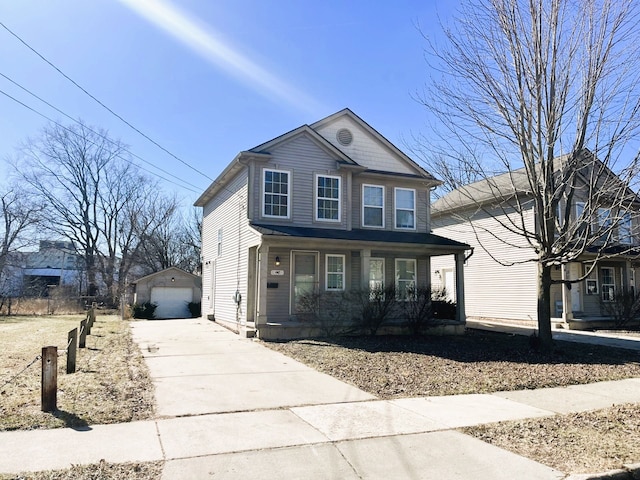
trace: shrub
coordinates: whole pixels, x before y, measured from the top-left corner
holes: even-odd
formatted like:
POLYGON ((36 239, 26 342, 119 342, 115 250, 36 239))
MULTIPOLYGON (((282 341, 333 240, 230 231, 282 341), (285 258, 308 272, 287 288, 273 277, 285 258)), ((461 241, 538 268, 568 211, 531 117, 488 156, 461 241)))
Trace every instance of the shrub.
POLYGON ((640 320, 640 295, 636 295, 634 290, 623 288, 615 293, 613 301, 605 302, 600 297, 601 310, 607 315, 613 318, 616 328, 621 328, 640 320))
POLYGON ((158 305, 150 302, 147 302, 143 304, 134 304, 132 308, 133 308, 133 318, 140 319, 151 319, 155 318, 155 311, 158 305))
POLYGON ((455 319, 456 315, 456 304, 448 300, 445 289, 432 290, 431 287, 418 287, 410 290, 406 300, 401 303, 403 311, 409 327, 414 334, 420 334, 426 326, 433 324, 440 320, 455 319))
POLYGON ((375 335, 377 331, 384 323, 387 319, 391 317, 396 307, 396 290, 394 286, 383 288, 353 290, 350 295, 361 326, 368 330, 371 335, 375 335))
POLYGON ((197 318, 201 316, 201 302, 189 302, 187 306, 192 317, 193 318, 197 318))
POLYGON ((345 292, 324 292, 320 293, 312 292, 298 297, 298 312, 297 317, 302 321, 310 322, 321 330, 323 335, 330 336, 345 334, 349 333, 353 331, 353 325, 348 322, 351 317, 351 312, 352 308, 350 295, 345 292))

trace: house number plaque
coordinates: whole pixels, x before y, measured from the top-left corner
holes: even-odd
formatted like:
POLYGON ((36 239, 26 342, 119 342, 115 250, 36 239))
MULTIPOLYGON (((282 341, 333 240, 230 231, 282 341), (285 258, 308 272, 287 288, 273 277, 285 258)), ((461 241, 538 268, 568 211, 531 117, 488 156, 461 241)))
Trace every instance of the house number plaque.
POLYGON ((271 275, 276 276, 283 276, 284 274, 284 270, 271 270, 271 275))

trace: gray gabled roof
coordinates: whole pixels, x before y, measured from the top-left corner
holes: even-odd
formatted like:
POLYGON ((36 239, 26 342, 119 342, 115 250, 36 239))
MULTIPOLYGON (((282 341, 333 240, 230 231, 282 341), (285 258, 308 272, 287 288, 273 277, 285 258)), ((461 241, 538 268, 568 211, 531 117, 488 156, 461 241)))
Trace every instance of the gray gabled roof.
POLYGON ((279 225, 252 223, 251 227, 262 235, 269 236, 316 239, 327 239, 349 241, 363 243, 371 242, 376 243, 403 244, 410 244, 435 247, 446 247, 459 250, 465 250, 471 248, 467 244, 429 233, 392 231, 386 230, 358 229, 347 230, 279 225))

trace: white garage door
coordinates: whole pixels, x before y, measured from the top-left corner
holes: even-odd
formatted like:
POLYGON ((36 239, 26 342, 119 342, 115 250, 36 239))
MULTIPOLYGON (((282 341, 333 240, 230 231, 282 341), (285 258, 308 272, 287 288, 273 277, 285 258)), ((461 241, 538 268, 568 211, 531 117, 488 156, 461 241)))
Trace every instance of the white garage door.
POLYGON ((189 312, 187 304, 192 301, 193 295, 192 288, 174 287, 153 287, 151 291, 151 303, 158 304, 155 313, 155 318, 187 318, 191 316, 189 312))

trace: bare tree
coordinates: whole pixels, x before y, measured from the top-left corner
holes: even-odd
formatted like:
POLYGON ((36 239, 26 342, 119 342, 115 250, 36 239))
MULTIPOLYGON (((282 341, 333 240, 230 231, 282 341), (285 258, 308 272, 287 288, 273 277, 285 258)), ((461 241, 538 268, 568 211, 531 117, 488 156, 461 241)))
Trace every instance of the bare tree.
POLYGON ((67 127, 54 124, 45 128, 38 140, 29 140, 21 149, 22 154, 15 164, 16 169, 31 187, 33 194, 38 196, 48 207, 46 223, 48 229, 73 242, 83 259, 87 278, 87 293, 94 296, 97 292, 97 279, 100 242, 100 231, 97 226, 102 220, 102 215, 99 209, 100 189, 108 173, 109 166, 124 154, 124 147, 121 143, 111 140, 104 131, 98 131, 80 123, 67 127))
MULTIPOLYGON (((524 260, 538 264, 538 323, 541 342, 547 347, 551 345, 550 299, 551 269, 576 259, 595 245, 603 257, 615 238, 615 232, 637 200, 633 193, 639 165, 637 150, 629 149, 639 130, 640 66, 638 8, 634 0, 470 0, 464 3, 454 27, 445 30, 446 44, 441 46, 429 41, 428 60, 438 78, 432 78, 420 99, 437 120, 434 133, 421 139, 423 153, 437 165, 446 166, 445 179, 450 181, 450 188, 474 179, 485 179, 484 189, 504 207, 500 228, 520 236, 533 254, 524 260), (603 206, 609 208, 609 218, 596 222, 596 232, 583 227, 586 219, 597 219, 603 206), (527 222, 523 214, 532 207, 521 203, 520 192, 526 192, 533 201, 534 222, 527 222), (571 213, 577 199, 584 203, 582 214, 571 213)), ((477 198, 477 184, 459 191, 471 199, 477 198)), ((493 231, 493 238, 501 239, 500 231, 493 231)), ((477 210, 484 208, 478 200, 477 210)))
POLYGON ((140 250, 139 261, 147 267, 150 272, 154 272, 174 266, 193 273, 198 272, 200 268, 201 237, 202 219, 200 209, 192 209, 189 215, 183 217, 178 210, 164 223, 146 234, 140 250))
POLYGON ((2 240, 0 247, 0 296, 4 299, 6 293, 10 293, 12 285, 7 285, 8 280, 7 269, 20 266, 20 262, 14 262, 20 249, 32 246, 36 236, 34 230, 41 220, 42 206, 37 200, 23 194, 19 185, 14 185, 5 188, 0 194, 0 205, 2 216, 2 223, 0 227, 0 233, 2 240))

